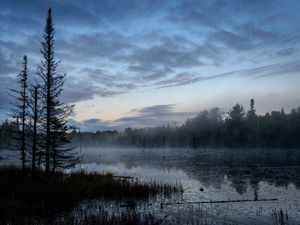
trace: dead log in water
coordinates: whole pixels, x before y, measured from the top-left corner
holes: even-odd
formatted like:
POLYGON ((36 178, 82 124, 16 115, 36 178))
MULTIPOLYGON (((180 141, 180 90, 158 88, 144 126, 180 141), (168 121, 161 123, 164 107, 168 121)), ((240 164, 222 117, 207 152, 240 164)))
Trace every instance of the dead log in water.
POLYGON ((208 204, 213 203, 211 204, 218 203, 231 203, 248 202, 263 202, 272 201, 276 201, 279 199, 274 198, 272 199, 246 199, 232 200, 228 200, 210 201, 203 201, 185 202, 171 202, 161 203, 161 206, 166 205, 174 205, 191 204, 208 204))
POLYGON ((112 176, 113 178, 120 179, 134 179, 134 177, 130 176, 112 176))

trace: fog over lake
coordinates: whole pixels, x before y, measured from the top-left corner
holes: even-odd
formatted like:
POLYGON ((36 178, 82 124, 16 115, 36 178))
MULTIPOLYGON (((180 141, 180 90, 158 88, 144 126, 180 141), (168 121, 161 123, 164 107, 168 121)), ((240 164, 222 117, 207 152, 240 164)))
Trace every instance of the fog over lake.
MULTIPOLYGON (((170 214, 176 217, 180 211, 181 216, 187 215, 191 211, 201 208, 201 212, 207 213, 206 219, 213 223, 222 220, 236 224, 274 224, 274 214, 281 209, 288 214, 288 221, 293 224, 300 221, 300 151, 295 150, 275 149, 270 150, 250 149, 172 149, 164 148, 158 149, 120 148, 100 147, 83 149, 85 156, 84 162, 80 166, 83 170, 92 171, 109 171, 121 176, 134 176, 146 181, 156 180, 160 182, 181 182, 184 190, 182 196, 176 196, 168 202, 189 202, 249 199, 253 200, 278 198, 277 201, 262 202, 258 201, 234 203, 168 205, 161 209, 148 207, 148 210, 158 211, 155 213, 165 216, 170 214)), ((161 203, 156 200, 156 204, 161 203)))
MULTIPOLYGON (((106 147, 84 148, 80 149, 84 155, 84 161, 73 170, 81 169, 91 172, 111 172, 119 176, 133 176, 144 182, 154 181, 165 183, 181 182, 184 192, 180 195, 176 195, 169 199, 149 199, 148 205, 140 206, 140 210, 150 211, 159 217, 166 217, 168 222, 173 222, 180 217, 182 222, 193 217, 199 217, 199 213, 204 214, 200 216, 212 224, 217 224, 221 221, 225 221, 231 224, 275 224, 273 216, 281 210, 288 215, 288 221, 292 224, 297 224, 300 220, 300 151, 296 150, 276 149, 267 150, 255 149, 201 149, 179 148, 175 149, 163 148, 126 148, 106 147), (190 204, 190 202, 244 200, 274 199, 278 201, 260 201, 225 203, 199 204, 190 204), (160 207, 161 202, 166 203, 173 203, 178 202, 187 204, 175 205, 171 204, 160 207)), ((6 151, 1 161, 2 164, 14 162, 14 152, 6 151)))

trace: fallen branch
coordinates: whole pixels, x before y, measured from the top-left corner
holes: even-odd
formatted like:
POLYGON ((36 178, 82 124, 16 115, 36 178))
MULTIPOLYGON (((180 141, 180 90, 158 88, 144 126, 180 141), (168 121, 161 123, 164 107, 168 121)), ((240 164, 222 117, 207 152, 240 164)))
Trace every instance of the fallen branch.
POLYGON ((134 177, 130 176, 112 176, 113 178, 122 179, 134 179, 134 177))
POLYGON ((202 204, 219 203, 231 203, 248 202, 262 202, 271 201, 275 201, 279 200, 275 198, 273 199, 256 199, 258 200, 250 199, 233 200, 228 200, 212 201, 203 201, 187 202, 173 202, 161 203, 161 207, 163 205, 173 205, 190 204, 202 204))

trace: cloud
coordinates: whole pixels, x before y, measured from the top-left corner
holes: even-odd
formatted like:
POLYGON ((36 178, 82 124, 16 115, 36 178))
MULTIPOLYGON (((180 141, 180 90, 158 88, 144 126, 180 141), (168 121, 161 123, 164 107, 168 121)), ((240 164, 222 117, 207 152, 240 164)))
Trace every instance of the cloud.
POLYGON ((154 66, 168 67, 175 68, 183 68, 199 66, 204 65, 198 58, 198 56, 193 54, 194 53, 191 49, 181 45, 178 43, 172 42, 174 43, 164 43, 159 45, 155 45, 148 48, 140 48, 136 50, 131 54, 122 58, 123 60, 128 62, 132 64, 137 64, 141 66, 147 65, 154 66))
POLYGON ((285 48, 277 51, 276 54, 279 56, 284 57, 288 56, 293 55, 298 52, 298 49, 291 47, 289 48, 285 48))
POLYGON ((176 112, 176 104, 168 104, 164 105, 156 105, 134 109, 130 110, 130 114, 134 114, 132 116, 124 117, 114 120, 107 121, 95 118, 88 119, 80 122, 73 119, 69 120, 69 124, 76 127, 80 127, 82 131, 92 131, 92 132, 108 130, 117 130, 121 131, 128 127, 137 128, 152 126, 162 126, 163 124, 178 125, 180 124, 188 118, 195 116, 197 112, 176 112))
POLYGON ((264 0, 260 1, 252 0, 245 0, 227 1, 221 0, 205 1, 190 0, 186 1, 181 1, 173 6, 169 8, 170 12, 169 15, 172 22, 177 23, 195 23, 199 25, 211 27, 211 28, 218 27, 218 25, 223 25, 224 23, 228 25, 236 23, 235 17, 251 17, 255 16, 260 18, 265 16, 267 13, 272 14, 279 9, 284 7, 285 5, 276 0, 264 0))
POLYGON ((108 122, 104 121, 100 119, 87 119, 89 120, 84 120, 81 124, 82 130, 85 131, 91 131, 95 132, 95 131, 112 130, 119 130, 119 127, 117 126, 115 126, 108 122))
POLYGON ((170 88, 213 79, 225 78, 231 76, 257 78, 290 74, 299 72, 299 64, 293 60, 297 57, 300 42, 299 11, 300 4, 296 1, 248 0, 225 1, 221 0, 205 1, 191 0, 185 1, 135 0, 121 1, 116 0, 106 1, 67 1, 55 0, 51 1, 39 0, 18 1, 14 0, 2 0, 0 6, 0 108, 8 108, 6 101, 9 101, 3 90, 8 86, 13 86, 15 81, 12 77, 19 72, 21 59, 24 53, 28 54, 30 71, 34 74, 35 66, 39 61, 41 57, 39 50, 46 14, 48 7, 52 7, 56 31, 55 38, 56 42, 55 49, 57 58, 63 60, 59 69, 68 74, 62 98, 67 102, 83 101, 98 97, 114 97, 145 88, 170 88), (242 68, 224 73, 214 74, 214 70, 228 67, 242 68), (265 66, 258 66, 254 63, 261 63, 263 59, 265 66), (208 70, 212 75, 206 74, 208 70))
POLYGON ((123 56, 127 52, 136 47, 129 42, 128 38, 117 32, 108 31, 106 32, 100 32, 88 34, 81 34, 75 35, 69 38, 61 38, 57 40, 57 48, 60 54, 63 55, 66 60, 73 62, 85 64, 87 62, 83 59, 93 60, 94 61, 97 59, 114 60, 114 58, 123 56))
POLYGON ((222 29, 211 33, 207 36, 217 42, 237 51, 247 51, 255 49, 259 47, 264 47, 262 48, 268 47, 271 43, 274 47, 274 45, 281 44, 282 42, 283 35, 280 34, 274 31, 270 31, 259 28, 252 23, 247 23, 240 26, 234 27, 233 31, 227 30, 222 29))
POLYGON ((10 95, 9 94, 9 89, 15 89, 16 87, 16 81, 10 77, 1 77, 0 75, 0 110, 4 110, 6 111, 11 109, 12 107, 11 103, 14 101, 10 95))
POLYGON ((204 78, 202 77, 193 75, 187 72, 184 72, 176 74, 174 77, 173 77, 169 79, 163 80, 155 83, 157 84, 154 84, 159 86, 159 88, 164 88, 169 87, 186 85, 192 83, 198 82, 200 80, 204 78))
POLYGON ((62 98, 65 102, 72 103, 92 99, 96 97, 112 97, 123 94, 127 93, 138 88, 136 84, 131 82, 127 81, 126 77, 119 75, 111 75, 109 71, 87 67, 82 69, 80 73, 82 77, 70 77, 66 81, 64 91, 62 94, 62 98))
POLYGON ((111 130, 121 130, 125 128, 121 127, 115 125, 108 121, 104 121, 100 119, 92 118, 93 119, 88 119, 80 122, 76 120, 72 119, 69 120, 68 123, 71 126, 73 126, 77 128, 80 128, 81 131, 86 132, 93 132, 111 130))
POLYGON ((123 127, 134 127, 136 128, 150 126, 160 126, 164 124, 177 125, 188 118, 193 116, 197 113, 193 112, 176 112, 176 104, 167 104, 165 105, 155 105, 147 107, 144 107, 136 109, 133 109, 129 112, 135 114, 132 116, 122 117, 114 121, 113 122, 123 127))
POLYGON ((298 75, 300 72, 300 62, 296 61, 291 61, 293 62, 277 63, 246 69, 237 70, 213 75, 199 76, 192 75, 189 73, 180 73, 169 79, 164 80, 154 83, 160 88, 167 88, 177 86, 187 85, 191 83, 202 82, 209 80, 225 78, 235 76, 243 78, 254 78, 256 79, 277 76, 298 75))
POLYGON ((47 10, 50 6, 53 10, 53 14, 54 18, 60 20, 62 24, 71 26, 75 24, 80 25, 88 25, 92 26, 99 22, 101 17, 93 12, 86 7, 83 7, 84 2, 80 1, 71 3, 64 1, 54 0, 50 2, 42 0, 28 0, 25 2, 23 1, 21 2, 17 0, 5 0, 1 2, 1 6, 5 11, 6 15, 11 15, 15 16, 15 20, 22 19, 29 21, 35 21, 39 24, 43 24, 44 20, 39 19, 45 17, 47 10), (25 15, 31 15, 29 17, 25 15))
POLYGON ((111 90, 107 88, 103 87, 96 86, 87 82, 83 85, 79 82, 75 81, 76 82, 70 82, 66 83, 64 90, 61 97, 64 102, 69 103, 73 103, 82 101, 92 99, 95 97, 111 97, 126 93, 128 93, 125 91, 119 90, 111 90))
POLYGON ((125 91, 129 91, 133 90, 137 88, 137 86, 135 83, 131 83, 127 81, 129 79, 125 76, 120 74, 112 75, 108 70, 89 68, 88 67, 83 69, 82 70, 83 73, 87 74, 89 80, 99 85, 101 85, 111 89, 115 88, 119 90, 125 91))
POLYGON ((4 49, 0 47, 0 77, 3 77, 9 74, 16 72, 16 65, 12 62, 10 57, 4 53, 4 49))

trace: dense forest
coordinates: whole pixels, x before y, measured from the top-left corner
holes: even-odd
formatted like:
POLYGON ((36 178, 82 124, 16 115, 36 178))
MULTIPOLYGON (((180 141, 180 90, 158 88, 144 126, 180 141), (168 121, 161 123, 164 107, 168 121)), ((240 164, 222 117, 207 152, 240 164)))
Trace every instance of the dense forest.
POLYGON ((73 139, 76 144, 89 145, 114 145, 144 147, 191 147, 195 148, 204 147, 220 147, 235 148, 239 147, 250 148, 300 148, 300 107, 292 109, 290 113, 285 113, 284 108, 280 111, 273 111, 264 115, 259 115, 256 113, 254 100, 251 98, 249 110, 246 110, 239 104, 234 105, 229 112, 223 112, 218 108, 202 111, 195 117, 187 120, 180 126, 174 127, 167 125, 156 127, 148 127, 139 129, 127 128, 123 132, 111 131, 99 131, 95 133, 84 132, 82 133, 72 132, 73 139))
MULTIPOLYGON (((239 147, 252 148, 300 148, 300 107, 293 109, 289 113, 285 113, 283 108, 281 111, 273 111, 264 115, 257 115, 254 105, 253 98, 250 102, 250 108, 247 112, 241 104, 237 104, 228 112, 223 112, 218 108, 201 111, 196 117, 188 119, 181 126, 173 127, 169 125, 165 125, 157 127, 147 127, 138 129, 128 128, 121 132, 115 130, 111 131, 98 131, 94 133, 88 132, 79 132, 74 129, 69 135, 74 145, 78 146, 115 145, 141 147, 191 147, 195 148, 204 147, 222 147, 235 148, 239 147)), ((12 140, 11 135, 17 129, 14 123, 10 123, 5 121, 0 128, 1 141, 0 146, 5 147, 12 140)))

